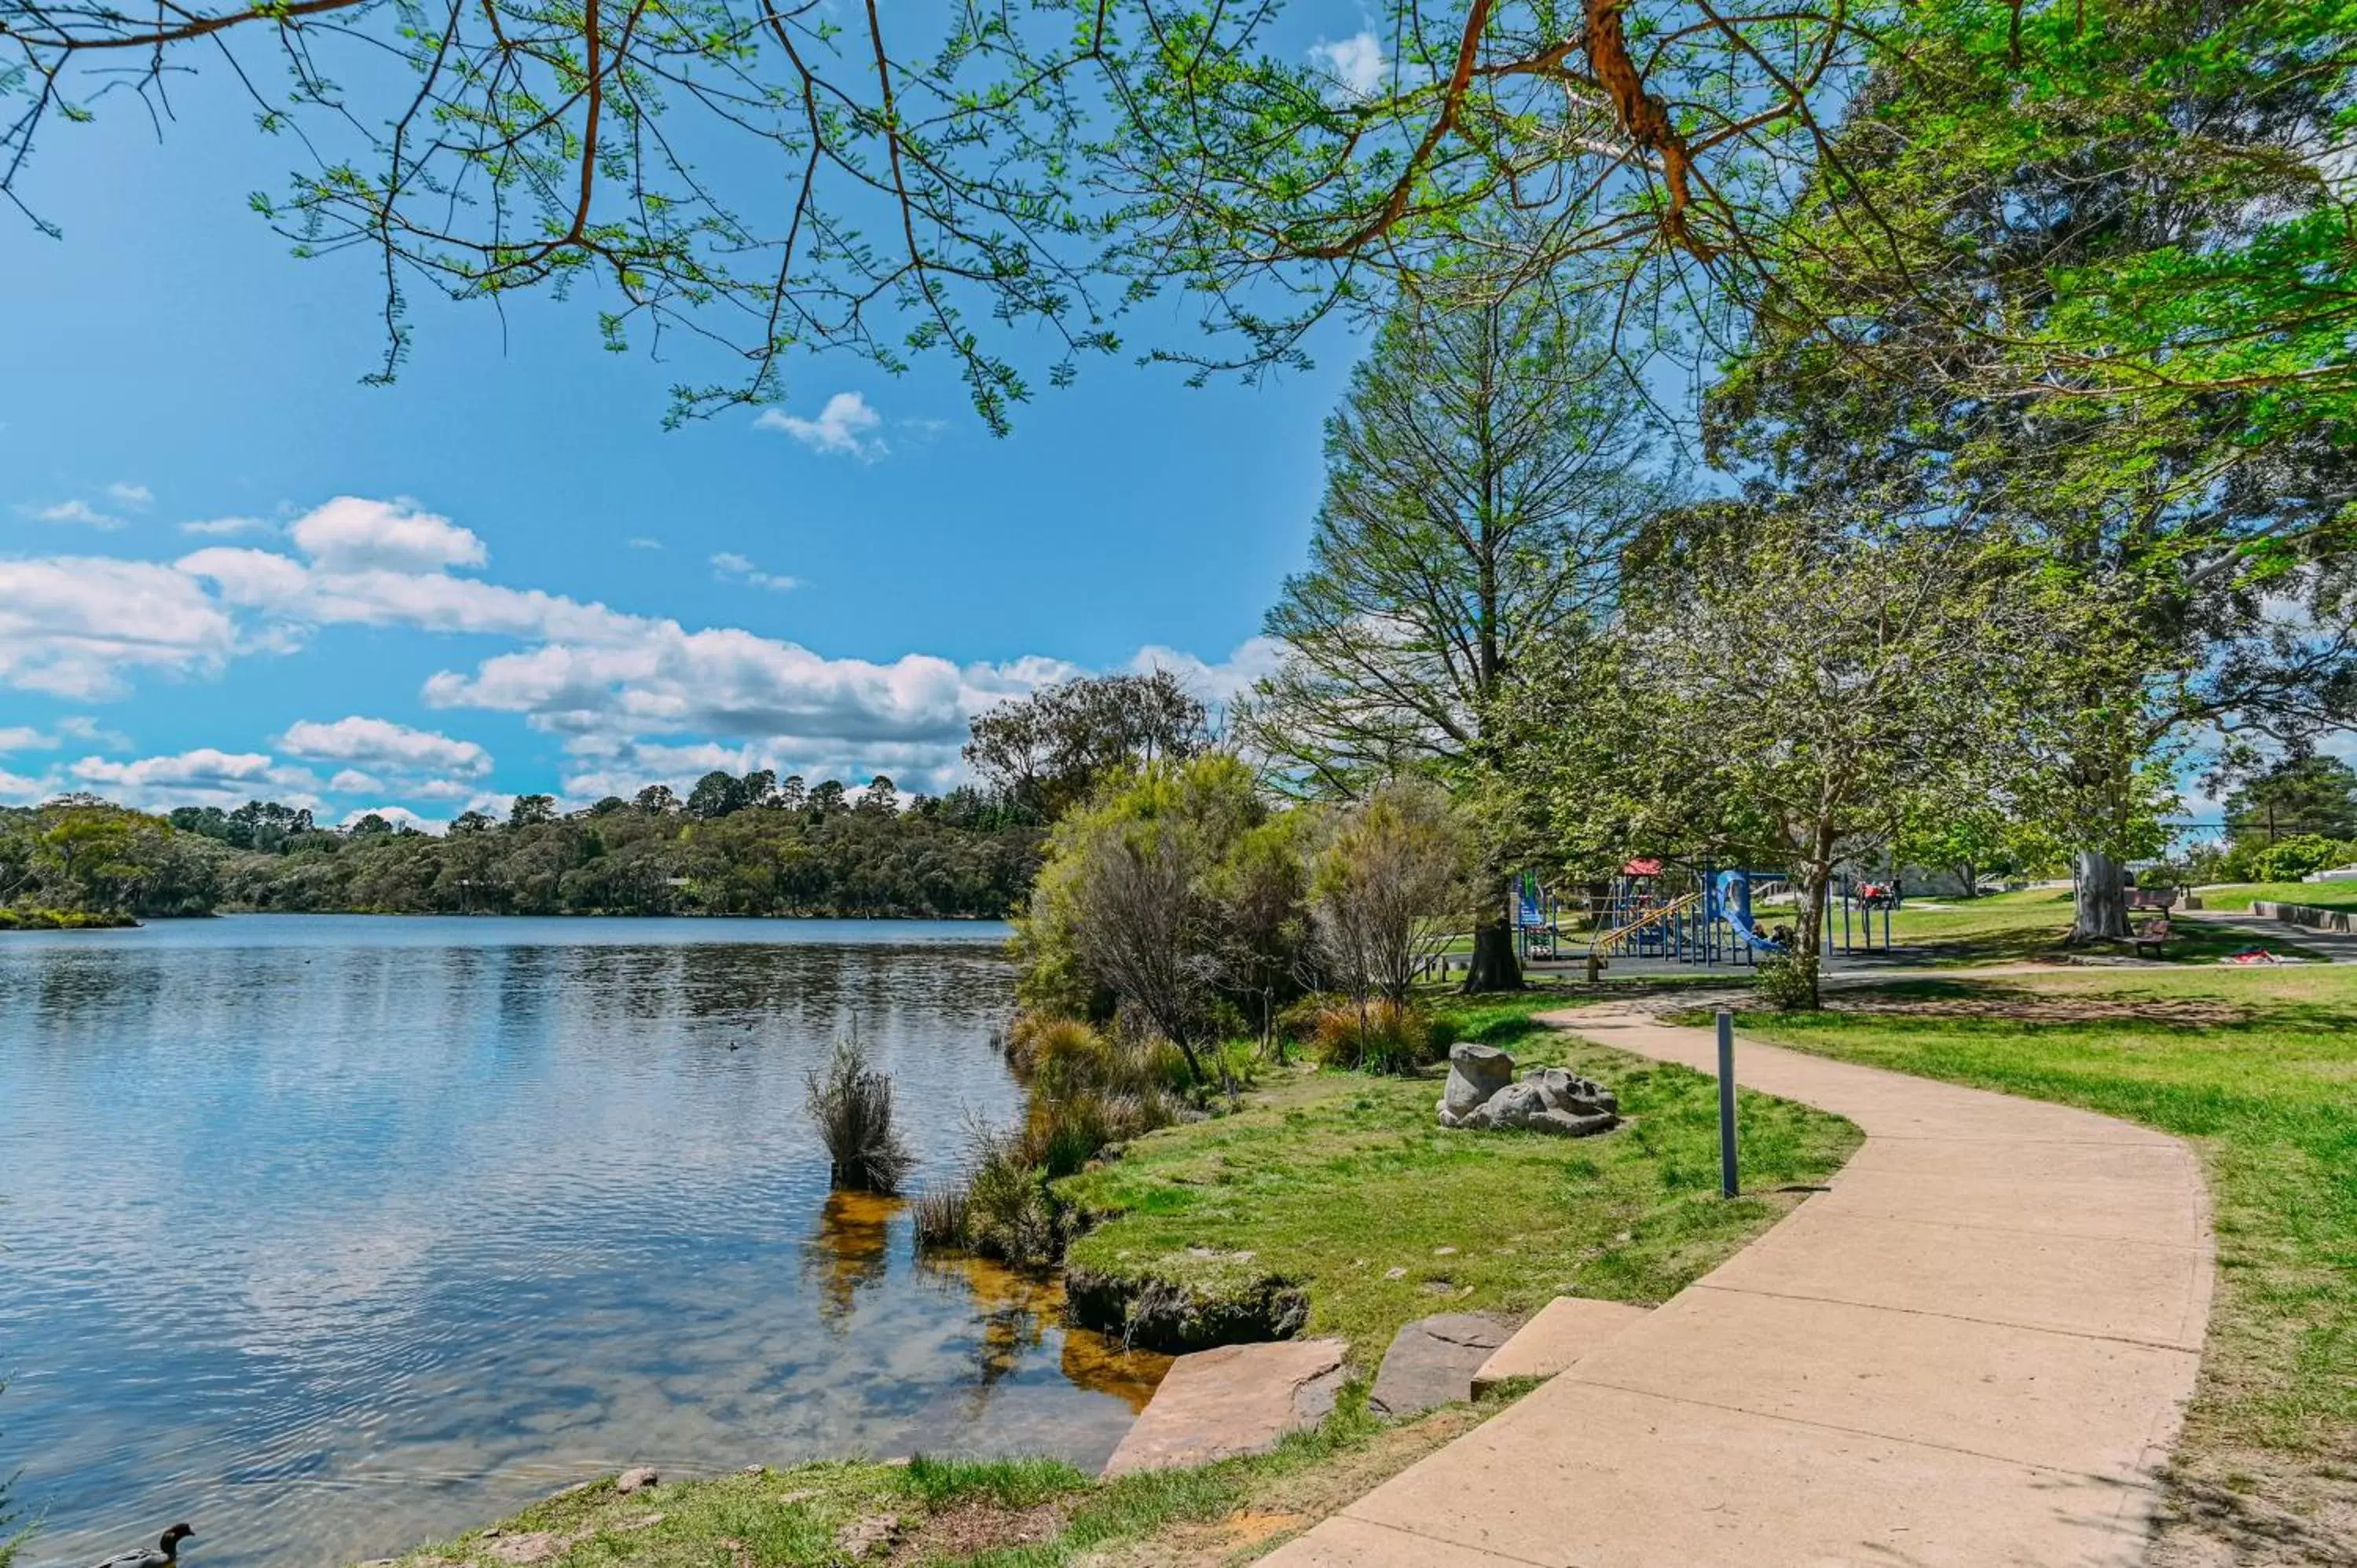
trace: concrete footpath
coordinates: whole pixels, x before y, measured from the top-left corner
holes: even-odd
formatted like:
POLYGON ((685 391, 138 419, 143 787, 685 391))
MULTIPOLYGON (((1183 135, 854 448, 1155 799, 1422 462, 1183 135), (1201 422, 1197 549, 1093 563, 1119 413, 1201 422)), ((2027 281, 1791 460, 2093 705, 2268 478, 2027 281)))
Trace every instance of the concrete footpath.
MULTIPOLYGON (((1824 1108, 1856 1122, 1867 1140, 1834 1182, 1739 1254, 1501 1413, 1264 1560, 1276 1568, 1693 1565, 1835 1564, 2127 1565, 2141 1560, 2165 1460, 2194 1384, 2212 1292, 2213 1244, 2197 1158, 2174 1138, 2098 1115, 1738 1041, 1738 1079, 1746 1088, 1824 1108)), ((1548 1019, 1630 1053, 1715 1071, 1713 1036, 1628 1010, 1590 1009, 1548 1019)))

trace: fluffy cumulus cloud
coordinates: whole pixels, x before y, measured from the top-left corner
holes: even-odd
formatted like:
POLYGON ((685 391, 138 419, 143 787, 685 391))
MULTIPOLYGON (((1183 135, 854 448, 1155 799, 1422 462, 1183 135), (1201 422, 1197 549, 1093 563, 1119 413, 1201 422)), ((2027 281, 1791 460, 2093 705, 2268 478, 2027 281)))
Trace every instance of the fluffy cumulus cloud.
POLYGON ((886 454, 888 447, 877 434, 883 418, 857 392, 843 392, 831 396, 815 418, 807 418, 778 409, 767 409, 756 419, 756 428, 781 431, 812 450, 824 454, 851 456, 871 461, 886 454))
POLYGON ((331 722, 303 721, 291 725, 277 742, 282 749, 300 757, 349 765, 352 768, 445 775, 479 779, 490 774, 493 758, 479 743, 379 718, 353 715, 331 722))
POLYGON ((281 764, 265 753, 228 753, 212 747, 200 747, 174 755, 151 757, 125 762, 93 757, 74 763, 69 772, 80 786, 128 804, 156 809, 188 805, 217 805, 231 809, 255 798, 271 798, 287 804, 317 810, 322 805, 319 779, 308 768, 281 764))
POLYGON ((106 698, 123 695, 133 677, 143 672, 206 673, 217 671, 239 647, 238 628, 230 615, 188 575, 159 564, 96 557, 0 560, 0 682, 69 698, 106 698))
POLYGON ((339 825, 349 828, 368 816, 376 816, 396 827, 406 827, 422 831, 436 831, 443 824, 400 805, 385 804, 354 809, 346 811, 339 820, 339 825))
POLYGON ((154 498, 152 490, 145 485, 127 481, 114 481, 106 487, 106 494, 117 503, 130 507, 143 509, 152 504, 154 498))
MULTIPOLYGON (((322 628, 354 625, 494 637, 513 645, 471 665, 429 674, 421 693, 433 708, 513 714, 562 742, 566 798, 579 802, 661 780, 679 787, 713 768, 771 769, 858 783, 880 771, 907 789, 941 790, 964 776, 959 752, 974 713, 1080 670, 1043 656, 967 664, 915 651, 888 661, 828 657, 791 641, 732 628, 697 628, 533 589, 507 586, 475 574, 489 553, 475 532, 414 505, 346 497, 296 519, 274 545, 214 543, 166 564, 81 557, 0 563, 0 682, 66 696, 116 696, 141 672, 209 673, 231 659, 302 648, 322 628)), ((53 777, 148 804, 240 802, 259 793, 309 806, 327 797, 459 808, 495 791, 493 757, 464 735, 354 714, 292 723, 266 752, 206 749, 128 762, 91 757, 53 777)), ((1274 662, 1274 650, 1256 639, 1217 663, 1160 648, 1142 651, 1135 666, 1178 669, 1215 702, 1227 700, 1274 662)), ((741 555, 722 552, 711 564, 720 574, 770 588, 788 582, 741 555)))
POLYGON ((1340 40, 1319 40, 1308 50, 1312 65, 1329 77, 1351 96, 1362 99, 1373 95, 1383 84, 1388 64, 1380 41, 1372 31, 1363 31, 1340 40))
POLYGON ((1131 669, 1139 674, 1165 669, 1178 675, 1208 702, 1225 706, 1248 692, 1254 682, 1275 671, 1283 657, 1284 646, 1273 638, 1254 637, 1241 644, 1227 659, 1214 662, 1184 651, 1158 646, 1144 647, 1131 662, 1131 669))
POLYGON ((480 537, 443 517, 404 504, 340 496, 299 519, 290 532, 296 544, 327 571, 343 573, 371 571, 418 572, 483 564, 489 557, 480 537))

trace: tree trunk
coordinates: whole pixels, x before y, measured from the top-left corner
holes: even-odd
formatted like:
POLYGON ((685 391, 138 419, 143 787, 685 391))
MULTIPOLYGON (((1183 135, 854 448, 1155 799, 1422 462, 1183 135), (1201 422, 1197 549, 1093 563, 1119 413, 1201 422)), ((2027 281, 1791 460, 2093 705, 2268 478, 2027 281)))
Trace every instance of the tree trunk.
POLYGON ((1515 946, 1514 932, 1500 909, 1492 909, 1487 916, 1477 919, 1469 964, 1462 993, 1470 993, 1522 990, 1524 983, 1515 946))
POLYGON ((1802 907, 1798 915, 1792 957, 1805 967, 1810 987, 1809 1006, 1813 1010, 1822 1006, 1821 987, 1823 932, 1826 891, 1833 873, 1830 861, 1804 868, 1801 889, 1802 907))
POLYGON ((2081 850, 2074 858, 2075 889, 2073 925, 2067 940, 2070 945, 2127 940, 2130 935, 2123 866, 2117 859, 2097 851, 2081 850))

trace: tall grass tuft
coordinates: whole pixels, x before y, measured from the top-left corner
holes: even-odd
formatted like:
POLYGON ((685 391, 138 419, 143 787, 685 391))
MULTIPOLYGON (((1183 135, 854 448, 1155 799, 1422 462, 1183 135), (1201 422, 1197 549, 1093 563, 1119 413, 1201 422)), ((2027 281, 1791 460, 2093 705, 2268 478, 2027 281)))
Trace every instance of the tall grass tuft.
POLYGON ((967 1178, 963 1176, 947 1184, 931 1187, 918 1194, 909 1206, 918 1251, 969 1251, 967 1240, 967 1178))
POLYGON ((1405 1074, 1437 1058, 1453 1040, 1453 1028, 1416 1007, 1376 997, 1361 1006, 1345 999, 1335 1001, 1318 1010, 1310 1029, 1310 1047, 1315 1058, 1324 1065, 1368 1071, 1405 1074))
POLYGON ((882 1194, 896 1193, 915 1160, 894 1126, 894 1088, 888 1075, 869 1066, 865 1048, 855 1035, 840 1038, 823 1072, 814 1069, 806 1076, 806 1106, 830 1155, 832 1183, 840 1187, 882 1194))

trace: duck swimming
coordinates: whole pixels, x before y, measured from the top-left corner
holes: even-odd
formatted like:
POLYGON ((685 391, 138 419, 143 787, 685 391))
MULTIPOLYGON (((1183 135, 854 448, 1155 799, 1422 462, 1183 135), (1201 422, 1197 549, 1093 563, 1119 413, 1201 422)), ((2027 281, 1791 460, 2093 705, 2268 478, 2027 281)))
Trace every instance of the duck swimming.
POLYGON ((98 1564, 96 1568, 170 1568, 177 1563, 177 1549, 181 1540, 193 1538, 194 1532, 188 1524, 177 1523, 162 1533, 156 1548, 135 1550, 112 1557, 98 1564))

